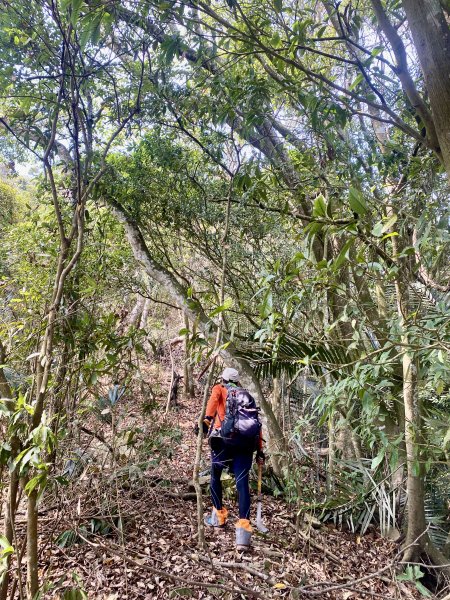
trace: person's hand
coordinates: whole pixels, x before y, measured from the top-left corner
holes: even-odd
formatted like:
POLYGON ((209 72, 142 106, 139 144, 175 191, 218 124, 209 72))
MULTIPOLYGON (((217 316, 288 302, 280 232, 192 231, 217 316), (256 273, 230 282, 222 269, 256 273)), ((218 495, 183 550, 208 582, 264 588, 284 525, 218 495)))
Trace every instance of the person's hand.
POLYGON ((203 435, 206 436, 209 432, 211 426, 212 418, 213 417, 205 417, 205 420, 204 418, 202 426, 203 428, 203 435))
POLYGON ((264 465, 265 463, 266 458, 264 452, 261 450, 257 450, 256 455, 256 463, 259 465, 264 465))
MULTIPOLYGON (((212 418, 210 417, 205 417, 202 424, 202 431, 204 437, 208 434, 211 424, 212 418)), ((199 433, 199 426, 197 422, 194 428, 194 432, 197 437, 199 433)))

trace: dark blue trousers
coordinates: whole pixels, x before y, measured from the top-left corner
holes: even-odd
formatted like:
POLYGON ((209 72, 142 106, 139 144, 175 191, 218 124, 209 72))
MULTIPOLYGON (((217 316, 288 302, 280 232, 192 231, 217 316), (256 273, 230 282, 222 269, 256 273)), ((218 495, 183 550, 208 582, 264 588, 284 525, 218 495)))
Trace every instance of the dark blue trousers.
POLYGON ((220 438, 216 438, 214 448, 211 452, 211 478, 210 487, 213 506, 218 510, 222 510, 222 489, 221 478, 222 472, 225 467, 229 467, 235 478, 238 495, 239 509, 239 517, 242 519, 249 519, 250 513, 250 504, 249 473, 253 459, 253 452, 239 450, 230 448, 225 446, 220 438))

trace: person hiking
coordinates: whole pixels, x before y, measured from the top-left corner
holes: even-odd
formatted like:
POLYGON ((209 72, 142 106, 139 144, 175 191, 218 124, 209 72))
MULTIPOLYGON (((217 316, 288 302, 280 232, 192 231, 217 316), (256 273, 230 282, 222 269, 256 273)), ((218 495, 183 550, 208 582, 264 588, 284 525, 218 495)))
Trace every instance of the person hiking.
POLYGON ((249 473, 253 460, 253 455, 256 449, 256 460, 258 464, 264 464, 265 460, 261 430, 261 426, 255 401, 248 391, 240 386, 238 370, 231 368, 225 368, 222 374, 222 382, 213 387, 207 406, 203 426, 203 435, 208 435, 211 449, 211 475, 210 488, 213 507, 211 515, 205 519, 205 524, 214 527, 224 527, 229 513, 223 504, 221 476, 224 468, 228 468, 234 475, 238 494, 239 518, 236 524, 236 546, 239 551, 249 550, 251 540, 249 473))

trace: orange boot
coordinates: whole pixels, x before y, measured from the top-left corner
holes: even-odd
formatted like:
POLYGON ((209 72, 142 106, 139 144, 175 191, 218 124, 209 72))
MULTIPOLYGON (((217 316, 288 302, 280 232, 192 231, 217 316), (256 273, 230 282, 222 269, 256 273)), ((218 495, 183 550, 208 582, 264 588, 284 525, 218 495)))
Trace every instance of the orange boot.
POLYGON ((250 549, 252 529, 251 525, 249 520, 245 519, 239 519, 236 524, 236 547, 238 551, 247 551, 250 549))
POLYGON ((228 513, 227 509, 223 508, 219 510, 214 507, 210 516, 205 518, 204 523, 209 526, 218 527, 220 528, 225 526, 227 521, 228 513))

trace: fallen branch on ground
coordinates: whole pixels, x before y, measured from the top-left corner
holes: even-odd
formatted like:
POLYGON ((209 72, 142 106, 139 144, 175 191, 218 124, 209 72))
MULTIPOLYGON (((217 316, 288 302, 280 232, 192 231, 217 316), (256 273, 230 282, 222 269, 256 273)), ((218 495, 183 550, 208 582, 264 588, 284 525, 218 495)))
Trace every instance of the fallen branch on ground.
POLYGON ((208 557, 200 556, 200 560, 215 567, 224 568, 229 568, 234 569, 243 570, 254 576, 258 577, 267 583, 272 586, 276 584, 276 581, 274 580, 268 575, 257 570, 249 565, 244 563, 230 562, 222 562, 215 560, 211 561, 208 557))
POLYGON ((118 556, 128 563, 133 565, 152 574, 163 578, 167 580, 182 584, 188 587, 208 589, 218 589, 238 594, 246 593, 249 598, 254 598, 266 600, 266 596, 245 586, 240 584, 237 588, 226 586, 212 582, 207 583, 188 579, 169 573, 166 571, 152 567, 141 561, 147 561, 149 557, 143 554, 134 552, 136 558, 132 558, 129 554, 129 549, 127 549, 127 554, 125 554, 122 547, 108 543, 92 542, 77 531, 78 536, 86 543, 95 550, 109 553, 113 555, 118 556))
POLYGON ((299 535, 305 542, 309 544, 317 550, 323 553, 333 562, 340 565, 342 561, 334 554, 323 546, 301 531, 296 529, 295 525, 289 522, 289 523, 296 531, 297 535, 299 535))

